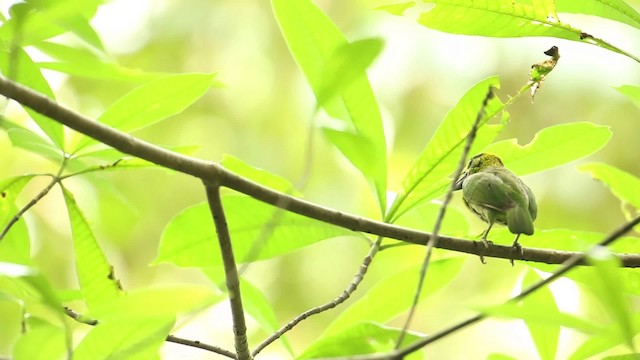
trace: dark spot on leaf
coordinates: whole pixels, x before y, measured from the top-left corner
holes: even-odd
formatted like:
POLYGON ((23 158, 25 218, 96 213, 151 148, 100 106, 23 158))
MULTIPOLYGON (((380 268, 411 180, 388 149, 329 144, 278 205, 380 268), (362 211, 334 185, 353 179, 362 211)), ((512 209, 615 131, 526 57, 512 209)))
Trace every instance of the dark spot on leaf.
POLYGON ((7 195, 7 193, 3 191, 4 192, 0 192, 2 193, 0 194, 2 198, 5 198, 7 195))

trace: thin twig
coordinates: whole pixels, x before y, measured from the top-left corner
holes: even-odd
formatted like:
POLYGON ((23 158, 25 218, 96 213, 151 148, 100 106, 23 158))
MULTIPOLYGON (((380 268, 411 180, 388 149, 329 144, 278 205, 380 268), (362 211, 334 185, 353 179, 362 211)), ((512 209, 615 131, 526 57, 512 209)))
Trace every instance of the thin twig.
MULTIPOLYGON (((201 349, 219 354, 228 357, 232 359, 238 359, 234 353, 222 348, 212 345, 206 344, 196 340, 192 340, 186 339, 172 335, 168 335, 166 338, 166 341, 201 349)), ((83 324, 92 326, 96 326, 99 322, 98 320, 88 317, 68 307, 63 307, 64 313, 76 321, 83 324)))
POLYGON ((319 306, 315 307, 304 312, 297 316, 262 342, 253 350, 252 355, 255 356, 267 346, 279 338, 285 333, 290 330, 302 321, 309 317, 323 312, 336 307, 348 299, 362 281, 368 269, 368 268, 378 251, 382 238, 380 237, 372 244, 368 253, 363 260, 356 275, 346 289, 337 297, 331 301, 319 306))
POLYGON ((56 184, 61 180, 61 176, 66 166, 68 158, 65 156, 58 171, 56 175, 52 176, 50 183, 44 188, 33 198, 20 210, 9 221, 0 234, 0 241, 2 241, 11 228, 17 223, 20 219, 28 210, 39 202, 43 197, 47 195, 56 184))
MULTIPOLYGON (((258 200, 307 217, 355 231, 362 232, 424 246, 430 238, 431 234, 382 222, 371 220, 325 207, 282 193, 239 176, 217 164, 167 150, 109 127, 62 106, 43 95, 12 81, 0 76, 0 94, 7 96, 60 123, 117 149, 124 153, 143 159, 173 170, 196 177, 204 181, 219 181, 221 185, 253 197, 258 200)), ((440 236, 436 248, 495 258, 511 259, 514 255, 511 246, 492 245, 487 250, 482 243, 460 238, 440 236)), ((551 264, 560 264, 577 253, 550 249, 523 248, 519 260, 551 264)), ((624 267, 640 267, 640 254, 617 254, 624 267)))
POLYGON ((222 204, 220 193, 220 187, 217 185, 205 184, 208 202, 215 226, 224 268, 227 289, 232 316, 235 348, 237 356, 239 360, 247 360, 252 359, 248 346, 246 325, 239 282, 239 277, 226 218, 222 204))
POLYGON ((464 169, 465 163, 478 130, 480 123, 484 116, 487 105, 490 99, 494 96, 492 87, 489 87, 487 94, 484 98, 467 138, 466 142, 451 183, 439 211, 433 230, 432 235, 427 243, 425 256, 420 271, 417 287, 414 295, 413 302, 395 346, 395 350, 401 346, 411 322, 418 304, 428 269, 433 250, 437 244, 439 239, 439 231, 447 209, 455 189, 455 184, 464 169))

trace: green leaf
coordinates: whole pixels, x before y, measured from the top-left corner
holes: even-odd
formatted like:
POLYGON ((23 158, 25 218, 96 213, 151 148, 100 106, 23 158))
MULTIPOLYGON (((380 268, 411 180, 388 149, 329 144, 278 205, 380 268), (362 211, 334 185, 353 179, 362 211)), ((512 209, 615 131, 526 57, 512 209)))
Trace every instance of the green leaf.
MULTIPOLYGON (((530 0, 526 1, 496 0, 471 1, 463 0, 425 0, 422 2, 435 3, 435 7, 419 16, 418 22, 427 27, 441 31, 455 34, 476 35, 492 37, 524 37, 539 36, 552 37, 582 42, 598 46, 631 58, 636 61, 640 61, 637 57, 622 50, 602 40, 560 21, 556 13, 556 0, 530 0)), ((628 6, 620 11, 611 11, 620 0, 607 2, 605 6, 595 5, 599 0, 590 0, 588 6, 582 12, 588 12, 620 21, 634 15, 625 10, 628 6)), ((566 12, 573 12, 583 1, 573 0, 566 0, 566 4, 558 4, 566 12)))
MULTIPOLYGON (((439 190, 445 188, 452 180, 447 178, 455 169, 457 165, 469 132, 475 120, 489 89, 499 87, 499 78, 494 76, 486 79, 473 86, 448 113, 404 179, 402 185, 402 190, 393 204, 389 213, 393 223, 403 213, 420 203, 434 198, 440 194, 439 190), (434 183, 437 185, 434 192, 434 183)), ((474 144, 474 149, 485 146, 492 142, 502 128, 502 125, 489 127, 485 126, 480 128, 474 144)), ((483 119, 479 125, 483 125, 505 107, 495 95, 488 102, 483 119)))
POLYGON ((125 68, 106 58, 104 54, 93 51, 89 49, 73 47, 66 45, 50 42, 42 42, 35 45, 38 49, 54 59, 59 60, 56 62, 39 62, 37 65, 41 68, 66 73, 70 75, 78 76, 93 79, 103 79, 113 81, 140 82, 152 80, 167 75, 162 73, 150 73, 139 70, 125 68))
POLYGON ((623 86, 617 87, 616 90, 617 90, 631 100, 636 106, 640 107, 640 86, 624 85, 623 86))
MULTIPOLYGON (((362 322, 345 329, 334 335, 323 338, 309 346, 297 359, 304 359, 342 357, 351 355, 381 353, 393 350, 396 342, 400 336, 401 330, 371 322, 362 322)), ((403 344, 419 340, 421 336, 411 332, 407 332, 403 344)))
POLYGON ((12 355, 14 360, 39 360, 64 359, 67 354, 66 341, 67 343, 66 330, 52 324, 42 324, 36 327, 30 326, 28 331, 22 336, 18 340, 14 346, 12 355))
POLYGON ((6 130, 12 145, 29 151, 44 157, 58 163, 62 162, 63 156, 62 151, 50 142, 39 135, 23 127, 3 118, 0 121, 0 126, 6 130))
MULTIPOLYGON (((146 83, 126 94, 109 107, 97 120, 102 123, 125 132, 131 132, 146 127, 183 111, 201 97, 210 87, 215 74, 179 74, 162 77, 146 83)), ((77 146, 76 150, 82 149, 88 145, 96 143, 92 138, 83 137, 77 146)))
POLYGON ((288 180, 265 170, 254 167, 229 154, 224 154, 223 159, 220 163, 222 166, 238 175, 275 190, 295 195, 299 195, 299 192, 296 191, 293 184, 288 180))
POLYGON ((129 318, 174 318, 176 314, 196 311, 218 302, 224 298, 223 294, 209 286, 195 285, 174 285, 156 288, 145 288, 132 291, 109 302, 102 302, 90 310, 90 316, 102 320, 125 320, 129 318))
POLYGON ((377 102, 363 68, 371 63, 381 44, 375 40, 368 40, 350 45, 338 28, 321 10, 308 0, 272 0, 272 6, 283 35, 293 56, 301 68, 324 110, 333 118, 342 120, 342 127, 331 129, 335 131, 329 138, 340 150, 362 173, 373 184, 381 210, 386 209, 386 147, 381 115, 377 102), (335 81, 327 80, 327 73, 336 68, 343 73, 344 79, 335 81), (357 139, 358 143, 368 145, 363 149, 358 149, 341 140, 347 138, 357 139), (334 134, 339 131, 347 134, 340 137, 334 134), (353 67, 339 64, 352 63, 353 67), (363 162, 361 158, 367 158, 368 162, 363 162))
MULTIPOLYGON (((2 43, 0 46, 0 70, 3 75, 48 97, 52 100, 56 100, 48 83, 42 74, 40 70, 25 51, 21 48, 11 47, 10 43, 2 43)), ((52 141, 58 148, 64 149, 64 133, 62 125, 57 122, 52 120, 47 117, 36 112, 27 107, 23 108, 41 129, 52 141)))
MULTIPOLYGON (((535 321, 525 321, 541 360, 552 360, 556 358, 561 327, 560 323, 551 325, 549 324, 542 325, 535 321)), ((543 316, 558 317, 560 313, 553 294, 550 290, 548 286, 538 289, 534 294, 526 297, 522 300, 522 306, 534 309, 539 314, 545 314, 543 316)), ((542 279, 534 270, 529 270, 523 280, 523 288, 529 286, 542 280, 542 279)))
POLYGON ((640 179, 629 173, 607 164, 603 163, 590 163, 579 166, 578 170, 589 173, 593 178, 601 182, 607 187, 608 187, 615 196, 623 202, 633 205, 636 209, 640 209, 640 179))
POLYGON ((576 13, 599 16, 600 17, 617 21, 633 26, 640 29, 640 14, 622 0, 556 0, 556 9, 558 12, 571 13, 576 13))
MULTIPOLYGON (((30 238, 25 221, 22 219, 15 223, 0 242, 0 261, 5 261, 20 264, 31 264, 30 243, 30 238)), ((15 203, 17 198, 25 187, 34 176, 32 175, 26 175, 9 178, 0 181, 0 233, 8 226, 9 222, 19 211, 15 203)))
POLYGON ((530 143, 523 146, 517 144, 517 139, 510 139, 494 143, 486 147, 483 151, 498 155, 508 169, 519 175, 529 174, 553 168, 583 158, 596 152, 606 145, 613 135, 608 126, 602 126, 587 122, 575 122, 551 126, 543 129, 538 132, 530 143))
POLYGON ((109 263, 105 255, 97 241, 89 225, 81 211, 78 207, 72 194, 63 187, 63 193, 67 208, 73 237, 76 262, 76 266, 78 279, 83 296, 88 308, 91 309, 105 302, 109 303, 119 298, 122 294, 119 283, 114 274, 114 269, 109 263))
MULTIPOLYGON (((377 283, 335 319, 324 331, 320 339, 339 333, 354 324, 366 321, 372 321, 382 323, 386 323, 410 308, 418 282, 420 265, 415 265, 391 275, 377 283), (389 301, 389 294, 393 294, 393 301, 389 301)), ((428 279, 420 296, 421 300, 434 293, 450 282, 459 271, 462 265, 462 258, 444 259, 429 263, 428 279)))
MULTIPOLYGON (((329 238, 345 235, 354 235, 351 231, 289 212, 278 209, 246 196, 228 195, 223 197, 223 204, 237 262, 255 261, 275 257, 329 238), (262 243, 256 244, 259 239, 262 243)), ((207 203, 202 203, 186 209, 171 220, 163 232, 158 255, 153 264, 169 262, 179 266, 190 267, 201 267, 222 266, 221 257, 212 217, 207 203)))
POLYGON ((158 359, 158 352, 160 347, 164 342, 174 323, 174 319, 144 317, 146 318, 125 318, 102 322, 95 326, 91 330, 78 345, 73 354, 73 360, 133 360, 158 359))

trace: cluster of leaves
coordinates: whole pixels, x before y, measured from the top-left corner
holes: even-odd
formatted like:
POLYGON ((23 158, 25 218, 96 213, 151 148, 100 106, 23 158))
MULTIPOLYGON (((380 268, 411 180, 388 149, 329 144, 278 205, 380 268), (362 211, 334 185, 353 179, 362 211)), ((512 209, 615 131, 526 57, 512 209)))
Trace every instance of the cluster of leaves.
MULTIPOLYGON (((64 292, 52 289, 30 260, 30 232, 23 221, 11 221, 20 210, 15 201, 25 186, 38 175, 21 175, 0 181, 0 227, 9 229, 0 240, 0 301, 14 302, 22 314, 25 331, 14 346, 13 359, 59 358, 72 352, 75 359, 158 358, 158 350, 174 326, 177 315, 194 312, 226 299, 220 273, 221 259, 209 208, 205 202, 186 209, 167 224, 155 262, 200 268, 212 281, 212 286, 176 286, 124 292, 83 213, 63 180, 90 172, 154 165, 125 155, 86 136, 66 131, 59 123, 24 108, 42 132, 34 132, 20 122, 4 118, 0 122, 13 144, 61 165, 61 170, 51 180, 62 189, 73 237, 79 292, 64 292), (76 345, 71 339, 76 328, 65 315, 62 304, 79 303, 89 317, 100 320, 76 345)), ((418 214, 433 222, 433 200, 443 196, 460 158, 466 138, 488 90, 501 87, 497 75, 484 79, 467 91, 445 118, 405 176, 394 202, 387 204, 387 147, 379 108, 365 72, 383 48, 382 40, 374 38, 349 42, 329 17, 308 0, 272 0, 273 11, 291 52, 316 95, 318 109, 338 121, 319 125, 324 135, 369 182, 384 222, 401 223, 418 214)), ((111 61, 89 21, 102 1, 61 1, 33 1, 14 5, 0 28, 0 69, 3 75, 56 99, 42 72, 43 68, 82 77, 126 81, 141 84, 105 109, 97 120, 124 132, 136 131, 184 111, 214 85, 215 74, 160 74, 129 70, 111 61), (25 48, 31 46, 52 57, 50 62, 34 62, 25 48), (80 44, 72 46, 51 40, 64 33, 80 44)), ((525 320, 542 359, 555 359, 561 326, 591 335, 572 355, 576 359, 599 353, 622 343, 634 350, 633 338, 640 330, 640 320, 633 314, 629 295, 640 295, 638 274, 618 268, 619 264, 606 253, 592 256, 593 267, 574 272, 569 277, 605 309, 606 321, 595 321, 560 312, 552 292, 546 288, 519 303, 480 309, 488 314, 525 320)), ((639 61, 633 55, 560 21, 557 13, 583 13, 617 21, 640 29, 640 15, 622 1, 508 1, 448 1, 432 1, 436 6, 418 18, 423 25, 446 32, 497 37, 548 36, 593 44, 639 61)), ((409 309, 418 277, 418 267, 390 273, 342 312, 297 359, 380 352, 392 349, 401 330, 384 325, 409 309)), ((595 153, 612 139, 609 128, 588 122, 561 123, 541 130, 528 145, 519 145, 515 139, 493 142, 509 123, 508 104, 496 96, 488 102, 471 153, 490 152, 499 155, 507 167, 520 176, 561 166, 595 153)), ((270 207, 247 196, 234 194, 222 197, 236 256, 241 263, 273 258, 332 237, 356 234, 352 231, 270 207), (261 242, 265 225, 274 222, 272 228, 261 242)), ((632 217, 640 208, 640 179, 609 165, 596 163, 579 167, 607 185, 622 202, 625 214, 632 217)), ((564 229, 538 231, 530 242, 546 248, 583 251, 604 235, 564 229)), ((240 288, 247 312, 269 333, 280 328, 273 309, 259 289, 243 279, 240 288)), ((297 194, 291 182, 227 156, 220 164, 235 173, 279 191, 297 194)), ((428 290, 420 294, 422 300, 443 287, 460 272, 463 257, 435 261, 430 267, 428 290)), ((443 228, 446 234, 473 238, 465 217, 454 213, 446 220, 455 225, 443 228)), ((526 284, 539 280, 541 271, 552 271, 549 266, 533 265, 521 281, 526 284)), ((624 238, 613 249, 638 253, 637 238, 624 238)), ((627 85, 618 90, 640 104, 640 87, 627 85)), ((401 14, 416 2, 381 6, 390 13, 401 14)), ((492 241, 505 244, 512 238, 506 230, 495 230, 492 241)), ((404 340, 411 343, 424 335, 411 332, 404 340)), ((282 344, 294 355, 285 338, 282 344)), ((188 152, 190 147, 172 150, 188 152)))

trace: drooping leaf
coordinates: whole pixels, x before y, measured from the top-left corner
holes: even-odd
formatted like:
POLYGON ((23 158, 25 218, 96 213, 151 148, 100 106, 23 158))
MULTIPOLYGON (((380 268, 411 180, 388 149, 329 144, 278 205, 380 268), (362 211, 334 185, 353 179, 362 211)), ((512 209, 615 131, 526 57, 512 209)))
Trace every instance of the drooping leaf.
POLYGON ((630 6, 622 0, 556 0, 556 8, 557 12, 574 13, 593 15, 612 20, 622 22, 640 29, 640 14, 630 6))
MULTIPOLYGON (((31 264, 30 243, 30 237, 24 219, 17 221, 0 241, 0 261, 5 261, 20 264, 31 264)), ((5 179, 0 182, 0 232, 4 232, 13 217, 17 215, 19 211, 15 201, 23 189, 34 176, 32 175, 26 175, 5 179)))
MULTIPOLYGON (((163 77, 147 82, 123 96, 108 108, 97 120, 102 123, 125 132, 131 132, 153 124, 183 111, 203 95, 210 88, 214 74, 177 74, 163 77)), ((80 150, 88 145, 96 143, 94 139, 84 136, 75 149, 80 150)))
MULTIPOLYGON (((4 76, 19 83, 43 94, 53 100, 56 99, 48 83, 37 66, 23 49, 19 47, 13 47, 7 42, 5 43, 0 43, 0 70, 4 76)), ((26 107, 25 110, 52 142, 60 149, 64 149, 64 134, 62 125, 59 123, 26 107)))
POLYGON ((637 105, 636 106, 640 107, 640 86, 624 85, 617 88, 615 89, 617 90, 628 98, 633 102, 637 105))
POLYGON ((543 129, 538 132, 530 143, 523 146, 517 144, 517 139, 509 139, 494 143, 486 147, 483 151, 498 155, 508 169, 519 175, 524 175, 550 169, 583 158, 596 152, 606 145, 611 138, 612 134, 608 126, 602 126, 587 122, 575 122, 564 124, 554 125, 543 129))
MULTIPOLYGON (((319 358, 342 357, 351 355, 381 353, 393 350, 396 343, 400 335, 401 329, 384 326, 373 322, 361 322, 332 335, 323 338, 309 346, 297 359, 310 359, 319 358)), ((406 344, 418 340, 421 336, 412 332, 407 332, 403 344, 406 344)))
MULTIPOLYGON (((555 324, 540 324, 535 321, 531 321, 525 320, 525 323, 536 347, 541 360, 554 360, 557 353, 561 327, 561 323, 555 324)), ((522 307, 528 307, 535 310, 539 314, 544 314, 544 316, 557 317, 560 313, 553 294, 548 286, 538 290, 533 294, 522 299, 522 307)), ((542 280, 542 279, 534 270, 528 271, 523 280, 523 288, 529 286, 542 280)))
POLYGON ((579 166, 578 170, 588 173, 595 179, 601 182, 607 187, 608 187, 615 196, 623 202, 628 203, 635 207, 636 209, 640 209, 640 178, 610 165, 603 163, 590 163, 579 166))
MULTIPOLYGON (((227 195, 223 197, 223 204, 237 262, 255 261, 275 257, 329 238, 345 235, 354 235, 348 230, 275 208, 246 196, 227 195), (281 214, 275 218, 276 211, 281 214), (268 236, 262 236, 264 230, 268 236), (260 239, 261 243, 256 244, 260 239)), ((168 224, 163 233, 157 258, 154 263, 170 262, 178 266, 193 267, 209 267, 221 265, 221 257, 211 213, 207 204, 203 203, 188 208, 179 214, 168 224)))
POLYGON ((12 145, 29 151, 42 156, 59 164, 63 158, 63 152, 57 147, 49 141, 30 130, 3 118, 0 121, 0 126, 6 130, 12 145))
POLYGON ((111 302, 119 298, 122 294, 119 282, 115 276, 114 269, 110 264, 107 259, 82 212, 78 207, 73 195, 67 190, 63 188, 63 194, 67 207, 74 243, 76 266, 78 279, 83 296, 88 308, 91 309, 105 302, 111 302))
MULTIPOLYGON (((559 38, 591 44, 619 53, 636 61, 640 61, 637 57, 581 30, 561 21, 556 12, 561 10, 565 12, 578 12, 578 3, 582 8, 582 2, 577 0, 558 1, 560 9, 556 9, 556 0, 533 0, 523 1, 501 0, 490 1, 442 0, 424 0, 421 2, 434 3, 435 7, 421 14, 418 19, 419 23, 432 29, 455 34, 476 35, 492 37, 523 37, 542 36, 559 38)), ((590 0, 584 10, 580 11, 598 15, 620 21, 624 20, 637 21, 637 15, 628 11, 629 5, 611 12, 609 8, 615 8, 619 0, 612 2, 604 2, 596 0, 590 0), (592 4, 601 2, 603 6, 592 4)), ((389 8, 397 13, 398 7, 389 8)), ((405 3, 408 8, 415 3, 405 3)))
POLYGON ((267 170, 256 168, 229 154, 223 154, 223 160, 219 163, 227 169, 239 175, 275 190, 294 195, 300 195, 295 189, 293 184, 289 180, 269 172, 267 170))
POLYGON ((142 317, 144 318, 132 318, 104 321, 93 327, 77 346, 73 353, 73 360, 132 360, 159 359, 158 351, 172 328, 174 320, 169 318, 142 317))
POLYGON ((386 145, 381 116, 378 105, 364 70, 372 61, 380 44, 371 40, 350 45, 338 28, 324 13, 309 0, 272 0, 272 6, 283 35, 293 56, 301 68, 323 109, 333 118, 342 120, 342 128, 332 128, 329 138, 352 163, 373 184, 382 212, 386 207, 386 145), (338 81, 327 81, 328 72, 337 67, 337 71, 345 71, 335 77, 338 81), (367 146, 362 149, 357 149, 344 139, 349 138, 367 146), (339 65, 345 63, 354 63, 354 67, 339 65), (368 51, 355 51, 364 46, 368 51), (367 157, 367 162, 360 161, 367 157), (340 136, 338 132, 346 134, 340 136))
MULTIPOLYGON (((389 213, 393 222, 403 213, 420 203, 433 198, 441 194, 436 190, 440 190, 452 181, 448 177, 456 168, 465 143, 472 126, 475 121, 490 88, 499 88, 499 79, 495 76, 486 79, 477 84, 469 90, 446 116, 404 179, 401 192, 393 204, 389 213)), ((479 129, 473 149, 481 148, 492 142, 502 128, 501 124, 496 126, 484 126, 479 129)), ((493 96, 488 102, 480 125, 484 125, 488 120, 502 110, 504 106, 497 97, 493 96)), ((503 126, 507 118, 503 118, 503 126)))
POLYGON ((169 74, 157 73, 151 73, 133 69, 129 69, 121 66, 106 57, 106 55, 87 49, 51 42, 41 42, 35 46, 42 52, 58 61, 50 61, 36 63, 41 68, 66 73, 71 75, 95 79, 103 79, 113 81, 138 82, 153 80, 169 74))
MULTIPOLYGON (((334 335, 357 323, 369 321, 386 323, 410 308, 418 281, 420 264, 393 274, 374 285, 371 289, 336 318, 325 330, 319 339, 334 335), (394 301, 389 301, 389 294, 393 294, 394 301)), ((462 265, 462 258, 453 258, 444 260, 432 261, 429 265, 429 279, 420 295, 421 300, 437 291, 447 284, 456 276, 462 265)))

